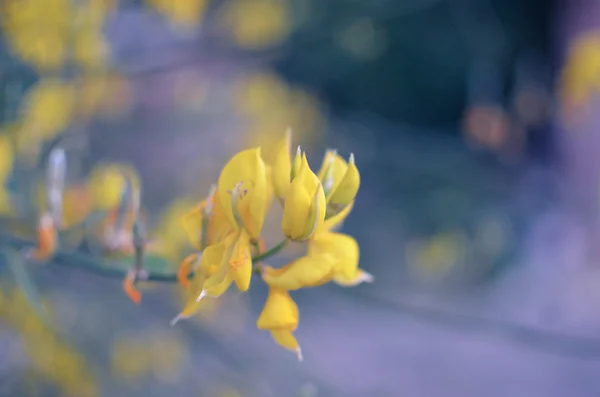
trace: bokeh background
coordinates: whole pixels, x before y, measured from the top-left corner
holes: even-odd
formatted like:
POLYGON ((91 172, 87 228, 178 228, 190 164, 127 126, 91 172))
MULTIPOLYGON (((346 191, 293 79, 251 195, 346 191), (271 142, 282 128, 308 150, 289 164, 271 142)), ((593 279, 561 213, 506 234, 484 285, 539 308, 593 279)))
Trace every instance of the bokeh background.
MULTIPOLYGON (((225 161, 243 147, 262 145, 267 153, 289 124, 294 130, 294 142, 307 150, 312 167, 318 167, 325 148, 336 148, 345 157, 354 152, 363 180, 354 211, 343 228, 361 244, 361 266, 375 276, 377 282, 350 289, 327 286, 296 293, 302 319, 297 335, 303 347, 304 362, 273 344, 268 333, 256 331, 255 322, 267 292, 259 282, 246 294, 229 293, 194 318, 170 328, 169 321, 180 309, 184 293, 175 285, 146 285, 140 307, 127 300, 119 282, 63 266, 26 264, 27 275, 15 278, 4 265, 0 278, 0 396, 317 396, 321 397, 470 396, 598 396, 600 392, 600 269, 598 265, 600 146, 597 91, 600 87, 600 1, 500 0, 175 0, 3 0, 0 4, 1 33, 0 54, 0 173, 3 183, 0 210, 20 222, 3 222, 2 233, 28 235, 33 227, 31 177, 43 171, 43 156, 57 137, 67 137, 69 213, 74 222, 85 213, 76 204, 86 201, 80 189, 100 163, 129 163, 139 172, 151 235, 174 272, 189 245, 178 218, 206 195, 225 161), (51 326, 36 310, 23 277, 35 284, 39 299, 52 312, 51 326)), ((266 232, 267 245, 276 243, 280 232, 275 218, 266 232)), ((272 262, 277 265, 298 254, 293 249, 272 262)))

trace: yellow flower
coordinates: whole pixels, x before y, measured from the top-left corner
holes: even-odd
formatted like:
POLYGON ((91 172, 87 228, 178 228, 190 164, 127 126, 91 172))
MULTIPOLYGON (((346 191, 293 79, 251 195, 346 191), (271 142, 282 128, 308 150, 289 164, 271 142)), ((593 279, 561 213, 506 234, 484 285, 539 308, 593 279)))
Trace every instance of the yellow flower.
MULTIPOLYGON (((269 189, 267 185, 267 171, 258 148, 243 151, 234 156, 224 167, 219 178, 218 187, 198 209, 201 213, 196 215, 196 227, 187 224, 191 239, 197 243, 193 232, 198 231, 197 220, 206 214, 206 208, 216 211, 212 216, 219 216, 221 209, 227 223, 213 217, 214 229, 207 229, 207 238, 218 240, 206 247, 202 253, 200 268, 193 278, 194 288, 190 288, 190 299, 194 298, 198 302, 204 297, 219 297, 234 283, 242 293, 249 288, 252 271, 251 243, 258 242, 269 202, 269 189)), ((196 310, 192 308, 184 308, 184 312, 196 310)), ((185 313, 177 317, 185 317, 185 313)))
MULTIPOLYGON (((34 139, 47 139, 53 137, 67 127, 73 116, 75 100, 73 87, 67 83, 58 79, 47 79, 41 81, 30 90, 25 101, 23 130, 34 139)), ((28 143, 23 140, 25 146, 28 143)))
POLYGON ((239 46, 252 49, 258 49, 272 46, 281 42, 286 38, 290 31, 289 13, 287 7, 286 2, 275 0, 245 0, 241 1, 235 1, 227 3, 222 15, 222 23, 231 30, 232 37, 239 46))
POLYGON ((171 23, 177 26, 188 29, 194 27, 202 17, 208 4, 208 0, 183 0, 179 1, 163 0, 148 0, 151 5, 158 11, 163 14, 169 19, 171 23))
MULTIPOLYGON (((311 238, 316 230, 323 225, 325 217, 325 211, 326 201, 322 185, 317 177, 310 168, 305 154, 302 154, 300 167, 297 174, 294 178, 290 185, 285 202, 282 223, 282 230, 286 237, 292 240, 301 241, 311 238)), ((299 152, 295 158, 300 158, 299 152)))
POLYGON ((93 169, 88 180, 88 184, 92 197, 95 208, 104 210, 113 209, 120 204, 123 192, 127 183, 127 177, 131 180, 135 188, 139 188, 139 177, 134 169, 129 164, 113 163, 101 164, 93 169))
POLYGON ((102 33, 99 29, 89 27, 77 33, 74 39, 73 55, 75 60, 84 68, 91 70, 97 69, 105 64, 108 52, 108 45, 102 33))
POLYGON ((341 211, 353 201, 357 193, 360 186, 360 174, 355 164, 354 155, 352 154, 347 162, 339 156, 335 150, 327 150, 320 170, 318 176, 322 183, 324 188, 328 207, 327 212, 328 217, 341 211))
POLYGON ((299 309, 286 290, 277 288, 270 288, 268 297, 264 307, 257 321, 257 325, 258 329, 270 331, 273 338, 279 345, 289 350, 296 352, 299 360, 302 361, 302 352, 298 342, 293 333, 297 329, 299 321, 299 309))

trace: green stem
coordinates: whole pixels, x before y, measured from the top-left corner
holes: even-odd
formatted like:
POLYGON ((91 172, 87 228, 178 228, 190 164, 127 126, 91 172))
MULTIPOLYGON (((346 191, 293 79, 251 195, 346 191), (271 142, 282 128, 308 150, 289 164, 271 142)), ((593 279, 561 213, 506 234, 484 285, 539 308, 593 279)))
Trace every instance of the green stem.
POLYGON ((288 243, 289 241, 288 239, 284 239, 275 246, 261 254, 252 257, 252 261, 253 263, 261 261, 276 254, 282 250, 288 243))
MULTIPOLYGON (((59 266, 82 270, 102 277, 114 279, 122 279, 127 276, 128 270, 120 268, 116 266, 111 266, 107 261, 90 256, 83 253, 63 250, 58 250, 49 262, 59 266)), ((0 234, 0 245, 4 244, 12 247, 18 250, 25 248, 35 247, 35 241, 4 234, 0 234)), ((149 272, 144 281, 155 282, 174 283, 178 281, 176 273, 155 273, 149 272)), ((276 254, 282 250, 287 244, 288 239, 282 241, 267 251, 252 258, 253 263, 263 260, 276 254)), ((259 269, 256 267, 252 270, 256 273, 259 269)), ((189 278, 194 276, 190 273, 189 278)))

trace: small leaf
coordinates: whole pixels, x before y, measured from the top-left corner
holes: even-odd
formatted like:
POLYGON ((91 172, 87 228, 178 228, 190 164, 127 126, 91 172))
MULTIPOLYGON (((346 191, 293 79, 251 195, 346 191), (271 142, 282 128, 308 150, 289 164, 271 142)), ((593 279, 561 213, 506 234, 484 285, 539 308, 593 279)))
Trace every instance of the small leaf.
POLYGON ((26 263, 20 254, 12 248, 4 248, 1 253, 8 267, 13 274, 16 283, 22 290, 32 308, 40 315, 45 318, 47 318, 47 313, 41 302, 41 298, 37 288, 26 269, 26 263))

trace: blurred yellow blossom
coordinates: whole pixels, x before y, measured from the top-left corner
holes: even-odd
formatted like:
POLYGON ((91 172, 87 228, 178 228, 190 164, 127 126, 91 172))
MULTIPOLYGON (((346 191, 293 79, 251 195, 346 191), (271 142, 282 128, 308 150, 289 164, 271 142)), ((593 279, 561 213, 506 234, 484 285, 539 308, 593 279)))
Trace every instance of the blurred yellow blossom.
POLYGON ((565 101, 570 104, 580 104, 587 99, 590 93, 600 90, 600 32, 592 31, 584 34, 576 40, 569 50, 566 64, 563 69, 561 77, 562 96, 565 101))
POLYGON ((252 49, 256 49, 274 46, 280 43, 286 39, 291 30, 291 22, 287 2, 278 0, 237 0, 226 3, 222 12, 222 23, 231 34, 232 38, 236 44, 242 47, 252 49))
POLYGON ((24 100, 22 128, 17 135, 19 148, 29 145, 33 142, 38 142, 53 138, 55 136, 66 128, 72 119, 74 110, 75 99, 73 86, 67 82, 59 79, 44 79, 39 82, 28 91, 24 100))
POLYGON ((418 277, 425 279, 435 276, 444 276, 464 259, 469 242, 467 237, 463 231, 449 231, 438 234, 426 239, 409 243, 406 249, 406 258, 409 268, 418 277))
POLYGON ((17 288, 13 288, 0 303, 0 316, 9 326, 13 327, 19 332, 19 336, 23 341, 23 345, 35 371, 42 375, 44 379, 58 387, 62 395, 75 395, 83 397, 93 397, 98 395, 97 380, 83 357, 70 346, 64 343, 40 317, 31 308, 23 292, 17 288))
POLYGON ((78 32, 75 36, 74 40, 73 56, 76 62, 83 68, 96 71, 106 63, 108 52, 108 45, 101 31, 94 29, 86 28, 78 32))
POLYGON ((295 136, 301 137, 304 142, 308 142, 316 138, 324 125, 324 117, 319 103, 313 96, 301 89, 289 86, 275 74, 267 72, 258 72, 242 76, 233 86, 234 94, 234 108, 248 119, 247 138, 248 144, 262 146, 265 160, 270 161, 273 154, 274 145, 281 131, 288 127, 293 128, 295 136))
POLYGON ((0 181, 4 182, 10 175, 12 171, 13 167, 14 158, 13 147, 11 140, 7 133, 1 133, 0 136, 0 181))
POLYGON ((150 5, 163 15, 174 25, 185 29, 189 29, 195 27, 201 19, 208 4, 208 0, 182 0, 178 1, 166 0, 147 0, 150 5))
POLYGON ((132 337, 122 337, 114 341, 111 352, 111 368, 115 377, 128 381, 135 381, 148 376, 152 376, 165 382, 174 382, 179 378, 182 366, 187 359, 186 349, 182 339, 165 334, 155 334, 132 337))
POLYGON ((131 165, 124 163, 116 163, 110 163, 98 164, 92 171, 88 179, 88 187, 90 191, 95 208, 105 210, 114 209, 121 202, 122 194, 125 189, 127 176, 131 177, 135 187, 139 186, 140 182, 139 176, 135 170, 131 165))

